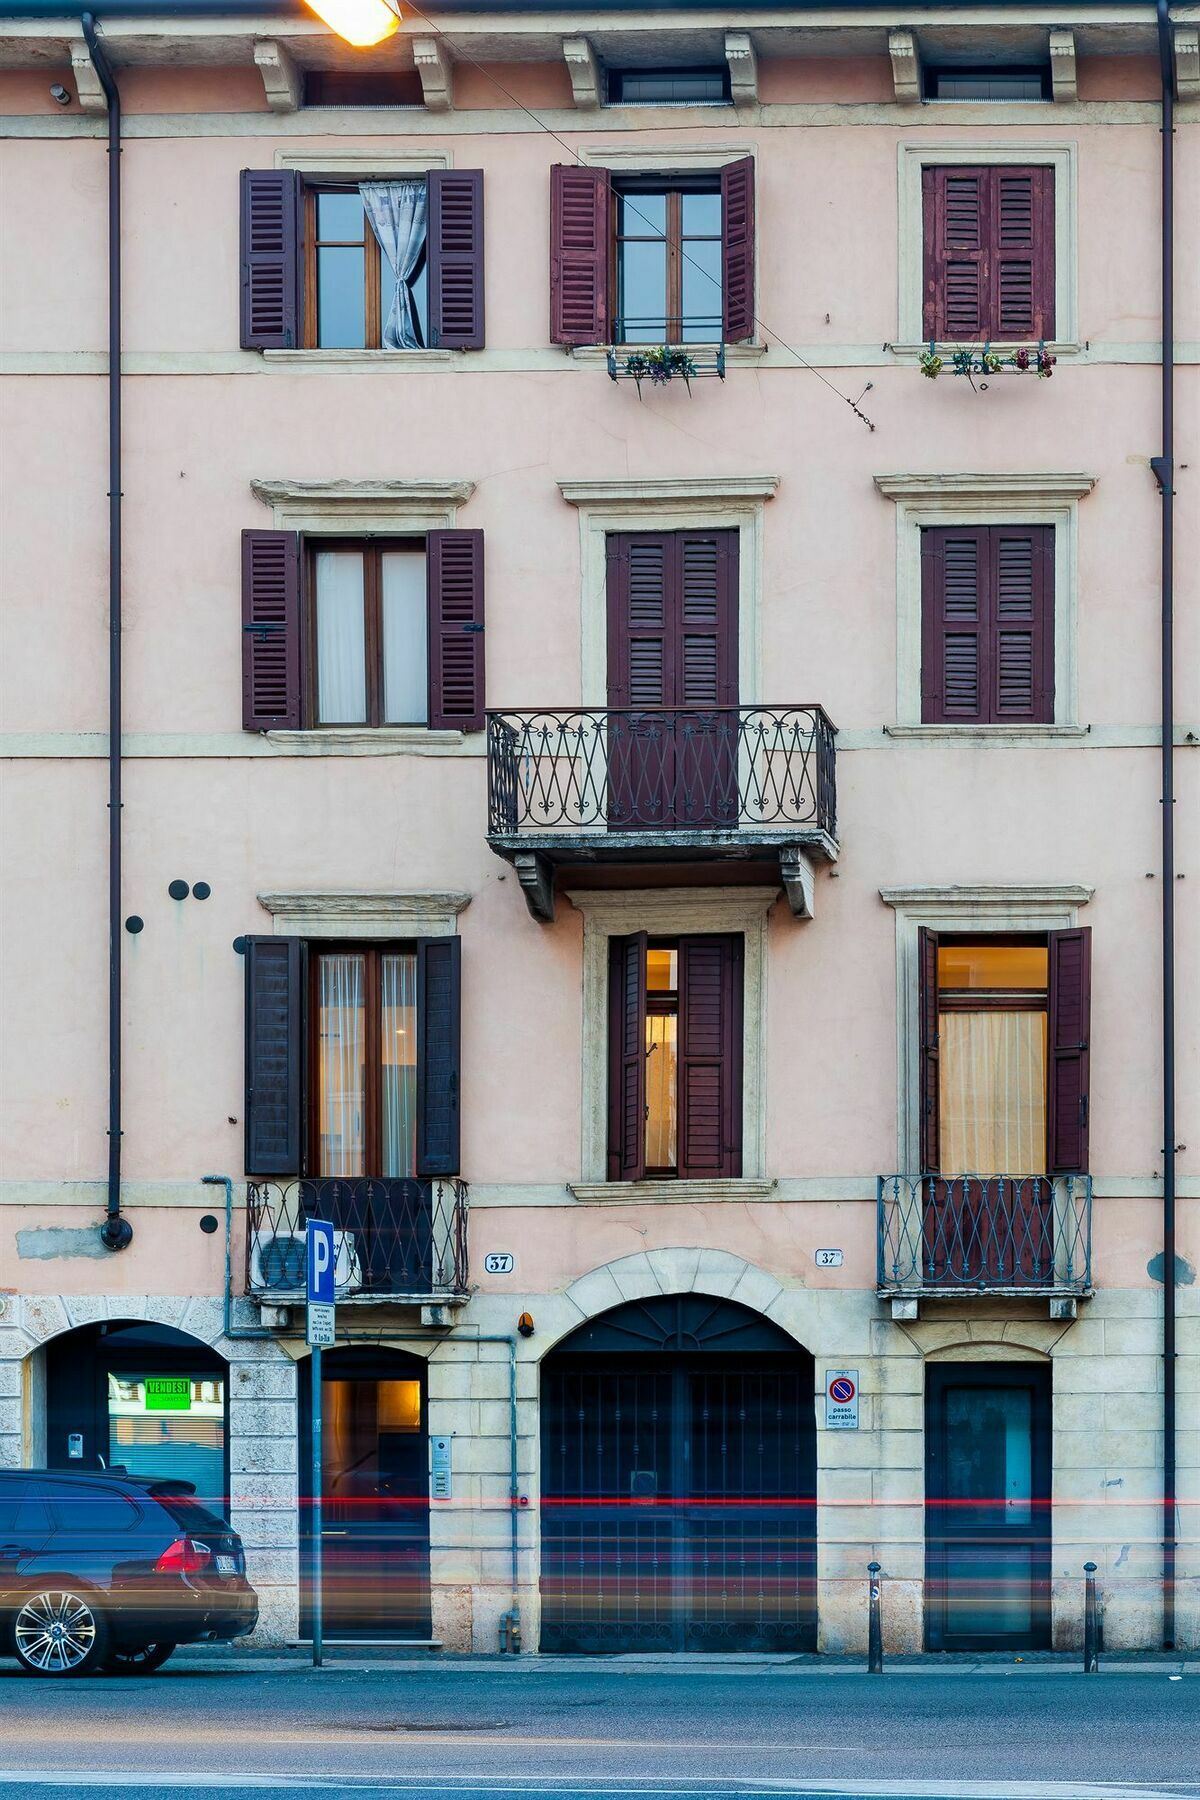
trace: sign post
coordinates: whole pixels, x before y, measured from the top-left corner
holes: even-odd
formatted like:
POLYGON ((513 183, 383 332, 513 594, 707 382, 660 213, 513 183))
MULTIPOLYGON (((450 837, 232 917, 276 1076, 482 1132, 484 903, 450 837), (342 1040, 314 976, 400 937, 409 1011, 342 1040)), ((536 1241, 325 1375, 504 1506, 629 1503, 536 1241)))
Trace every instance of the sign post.
POLYGON ((307 1297, 306 1318, 306 1339, 311 1351, 312 1635, 313 1668, 323 1667, 322 1440, 322 1349, 335 1343, 335 1250, 333 1225, 326 1221, 310 1219, 307 1223, 306 1240, 307 1297))

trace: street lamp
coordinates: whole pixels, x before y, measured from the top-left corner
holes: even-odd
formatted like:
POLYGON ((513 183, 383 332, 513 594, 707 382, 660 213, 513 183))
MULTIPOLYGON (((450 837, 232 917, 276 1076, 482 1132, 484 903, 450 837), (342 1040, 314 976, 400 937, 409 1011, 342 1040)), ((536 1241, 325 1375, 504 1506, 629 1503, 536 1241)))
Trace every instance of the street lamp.
POLYGON ((373 47, 398 31, 400 19, 399 0, 306 0, 306 4, 332 31, 350 45, 362 48, 373 47))

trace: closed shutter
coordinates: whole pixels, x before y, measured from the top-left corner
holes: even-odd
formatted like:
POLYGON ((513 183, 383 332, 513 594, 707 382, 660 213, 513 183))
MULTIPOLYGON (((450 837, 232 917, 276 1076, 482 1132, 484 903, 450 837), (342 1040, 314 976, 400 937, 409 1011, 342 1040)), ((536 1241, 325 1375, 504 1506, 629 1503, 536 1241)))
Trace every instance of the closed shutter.
POLYGON ((457 349, 480 349, 484 347, 484 232, 482 172, 473 170, 434 170, 428 175, 428 262, 430 341, 433 346, 457 349))
POLYGON ((417 1175, 426 1177, 458 1175, 460 1153, 461 939, 453 937, 419 939, 417 943, 417 1130, 416 1161, 417 1175))
POLYGON ((1088 1168, 1089 1133, 1090 996, 1090 927, 1049 933, 1049 1020, 1048 1157, 1050 1173, 1086 1173, 1088 1168))
POLYGON ((1053 529, 1049 527, 991 527, 990 535, 991 650, 989 659, 991 688, 989 717, 992 722, 1050 722, 1053 718, 1053 529))
POLYGON ((614 1181, 643 1179, 645 1172, 646 1106, 646 1018, 647 934, 643 931, 630 937, 610 939, 609 1002, 609 1125, 608 1175, 614 1181))
POLYGON ((925 167, 922 172, 923 194, 924 284, 923 336, 927 339, 975 344, 988 335, 986 326, 987 244, 987 169, 925 167))
POLYGON ((607 170, 555 164, 551 169, 550 278, 551 342, 584 345, 606 342, 610 332, 608 281, 610 238, 610 184, 607 170))
POLYGON ((242 535, 242 626, 243 726, 245 730, 296 729, 302 724, 301 635, 301 551, 299 534, 287 531, 245 530, 242 535))
POLYGON ((484 729, 484 547, 482 530, 431 531, 427 539, 427 572, 429 672, 429 723, 432 728, 472 731, 484 729))
POLYGON ((1054 170, 1046 167, 1014 168, 998 167, 991 171, 992 193, 992 256, 990 306, 990 335, 999 340, 1034 341, 1054 338, 1054 170))
POLYGON ((928 723, 1050 723, 1054 716, 1053 623, 1053 527, 997 526, 926 528, 922 533, 922 721, 928 723))
POLYGON ((742 1148, 742 1052, 743 940, 740 936, 697 936, 679 940, 678 1103, 677 1173, 681 1179, 730 1178, 740 1175, 742 1148))
POLYGON ((722 280, 723 340, 730 343, 752 338, 755 326, 754 263, 755 257, 755 207, 754 158, 748 157, 722 167, 721 174, 722 216, 722 280))
POLYGON ((1050 340, 1054 334, 1054 171, 1050 167, 926 167, 923 171, 923 252, 924 274, 923 336, 927 339, 974 347, 989 342, 1050 340))
POLYGON ((675 657, 677 645, 674 598, 676 587, 676 536, 671 533, 610 534, 607 545, 609 706, 618 709, 654 709, 675 704, 675 657))
POLYGON ((304 1103, 307 946, 300 938, 249 936, 245 940, 246 1003, 245 1008, 245 1171, 250 1176, 293 1176, 304 1172, 304 1103))
POLYGON ((935 1173, 940 1169, 940 1132, 939 1125, 940 1091, 938 973, 938 934, 923 926, 918 933, 919 1127, 919 1146, 922 1174, 935 1173))
POLYGON ((732 531, 684 532, 678 535, 677 561, 679 592, 677 648, 673 660, 677 674, 676 705, 735 706, 738 698, 736 610, 738 533, 732 531))
POLYGON ((241 264, 241 347, 246 349, 291 348, 300 343, 300 264, 302 183, 295 171, 245 170, 241 174, 240 214, 241 264))

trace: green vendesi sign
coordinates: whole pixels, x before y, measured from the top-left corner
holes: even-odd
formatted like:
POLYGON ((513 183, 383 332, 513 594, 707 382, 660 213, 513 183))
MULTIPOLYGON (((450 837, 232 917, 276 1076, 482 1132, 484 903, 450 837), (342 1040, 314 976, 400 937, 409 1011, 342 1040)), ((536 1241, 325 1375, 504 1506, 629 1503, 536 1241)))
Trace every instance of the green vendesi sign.
POLYGON ((190 1377, 146 1377, 144 1383, 144 1398, 146 1411, 189 1411, 192 1404, 192 1382, 190 1377))

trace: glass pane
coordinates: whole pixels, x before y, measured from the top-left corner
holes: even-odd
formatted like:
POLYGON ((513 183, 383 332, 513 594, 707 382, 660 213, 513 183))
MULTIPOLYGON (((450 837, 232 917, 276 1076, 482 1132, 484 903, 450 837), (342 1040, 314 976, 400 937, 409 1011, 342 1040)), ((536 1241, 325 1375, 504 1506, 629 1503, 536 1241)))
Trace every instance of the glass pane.
POLYGON ((995 1547, 956 1545, 945 1555, 947 1630, 975 1637, 1026 1635, 1033 1631, 1033 1554, 1029 1545, 1017 1544, 995 1547))
POLYGON ((713 342, 720 340, 722 318, 721 245, 719 241, 702 239, 684 241, 682 264, 682 295, 683 313, 682 342, 708 341, 713 342))
POLYGON ((674 1014, 649 1014, 646 1023, 647 1058, 646 1065, 646 1164, 648 1169, 673 1170, 677 1165, 676 1131, 677 1057, 677 1020, 674 1014))
MULTIPOLYGON (((970 1525, 995 1524, 1028 1525, 1032 1520, 1032 1395, 1028 1387, 999 1388, 964 1386, 946 1390, 947 1475, 946 1494, 948 1502, 970 1503, 970 1525)), ((949 1521, 963 1524, 961 1517, 949 1521)))
POLYGON ((940 988, 958 990, 1046 990, 1048 983, 1048 950, 1045 944, 1032 943, 1015 945, 975 944, 938 946, 938 979, 940 988))
POLYGON ((365 266, 363 249, 351 247, 317 248, 318 311, 318 340, 321 348, 363 348, 365 344, 365 266))
POLYGON ((634 240, 620 245, 620 308, 624 341, 636 342, 660 340, 666 336, 666 245, 660 242, 634 240))
POLYGON ((319 241, 360 242, 364 239, 364 208, 357 190, 338 193, 319 193, 317 197, 317 235, 319 241))
POLYGON ((198 1500, 222 1510, 224 1502, 225 1390, 224 1378, 214 1374, 165 1376, 152 1368, 140 1374, 108 1374, 109 1466, 122 1466, 135 1476, 193 1482, 198 1500))
POLYGON ((318 698, 318 721, 323 724, 361 724, 367 719, 365 661, 364 576, 362 553, 357 551, 318 550, 315 560, 315 571, 318 698))
POLYGON ((695 236, 720 238, 722 231, 722 202, 720 193, 685 193, 681 195, 682 218, 682 233, 684 237, 695 236))
POLYGON ((1014 1175, 1042 1174, 1046 1169, 1046 1071, 1047 1015, 1043 1012, 942 1012, 939 1017, 940 1164, 943 1174, 1014 1175))
POLYGON ((322 1462, 325 1531, 360 1531, 367 1526, 394 1523, 389 1500, 403 1498, 412 1478, 412 1440, 421 1428, 421 1397, 419 1380, 333 1380, 322 1382, 323 1415, 322 1462))
POLYGON ((384 696, 384 720, 389 723, 426 723, 428 716, 428 680, 426 560, 422 551, 383 552, 381 588, 384 696))
POLYGON ((353 1176, 365 1174, 365 958, 354 954, 327 954, 319 957, 319 1038, 318 1061, 319 1174, 323 1176, 353 1176))
POLYGON ((621 196, 618 235, 633 237, 655 236, 665 239, 666 227, 667 196, 662 193, 638 193, 621 196))
POLYGON ((416 1174, 416 955, 411 954, 385 954, 381 963, 382 1175, 389 1177, 408 1177, 416 1174))
POLYGON ((46 1488, 60 1531, 105 1536, 127 1532, 138 1523, 137 1514, 129 1500, 109 1490, 82 1485, 52 1483, 46 1488))
POLYGON ((678 953, 675 949, 650 948, 647 953, 647 988, 649 992, 662 991, 674 991, 677 987, 677 975, 678 953))

